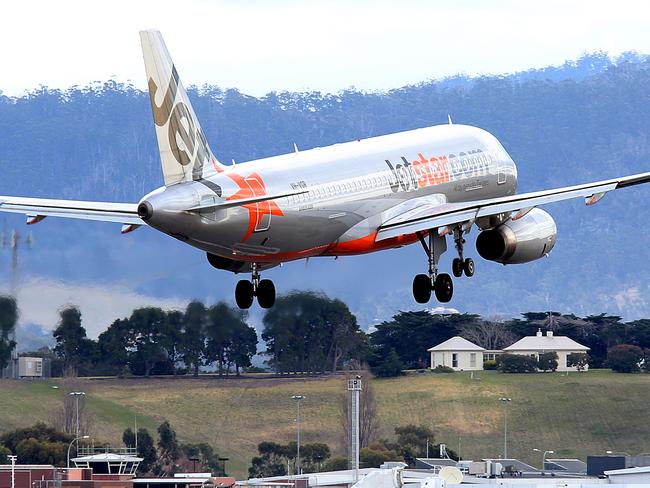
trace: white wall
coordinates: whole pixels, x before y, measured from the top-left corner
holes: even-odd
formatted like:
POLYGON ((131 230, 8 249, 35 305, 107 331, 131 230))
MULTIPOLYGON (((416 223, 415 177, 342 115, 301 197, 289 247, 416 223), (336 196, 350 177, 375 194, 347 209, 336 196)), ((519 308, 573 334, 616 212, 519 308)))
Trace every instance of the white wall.
POLYGON ((438 365, 450 367, 457 371, 483 370, 483 351, 431 351, 431 369, 434 369, 438 365), (456 366, 453 365, 453 354, 456 354, 457 361, 456 366), (474 356, 472 361, 472 355, 474 356))

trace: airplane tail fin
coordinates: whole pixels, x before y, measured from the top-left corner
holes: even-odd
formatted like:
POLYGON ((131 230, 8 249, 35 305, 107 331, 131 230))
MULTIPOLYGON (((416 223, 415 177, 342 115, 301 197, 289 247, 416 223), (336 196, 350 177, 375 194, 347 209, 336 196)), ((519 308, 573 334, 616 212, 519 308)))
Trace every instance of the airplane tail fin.
POLYGON ((199 179, 223 168, 210 149, 187 94, 180 81, 178 74, 159 31, 155 30, 140 31, 140 34, 149 92, 160 155, 165 186, 169 186, 177 183, 199 179))

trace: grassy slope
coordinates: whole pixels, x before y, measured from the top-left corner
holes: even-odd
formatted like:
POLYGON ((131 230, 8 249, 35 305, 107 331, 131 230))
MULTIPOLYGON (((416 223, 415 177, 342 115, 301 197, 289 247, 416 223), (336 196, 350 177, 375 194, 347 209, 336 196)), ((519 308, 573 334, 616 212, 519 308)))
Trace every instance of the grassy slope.
MULTIPOLYGON (((424 374, 385 380, 373 380, 384 438, 391 436, 394 426, 412 423, 430 425, 436 433, 436 442, 445 442, 455 450, 461 440, 461 453, 465 459, 498 456, 502 450, 503 409, 496 398, 505 394, 513 398, 509 413, 509 454, 538 465, 538 456, 532 448, 553 449, 560 455, 583 457, 590 453, 601 453, 607 449, 635 452, 650 451, 650 375, 621 375, 602 370, 579 374, 506 375, 493 372, 479 372, 473 380, 468 373, 441 375, 424 374)), ((139 424, 153 431, 163 419, 169 419, 182 441, 207 442, 215 446, 220 454, 229 457, 228 470, 239 477, 243 476, 260 440, 290 441, 295 437, 295 406, 289 396, 299 393, 307 397, 303 404, 303 441, 324 441, 340 452, 342 448, 340 412, 345 383, 341 376, 313 379, 262 379, 220 380, 216 379, 78 380, 74 387, 88 392, 88 408, 94 419, 94 436, 118 444, 122 432, 137 416, 139 424)), ((0 380, 0 431, 52 419, 52 412, 60 406, 62 393, 41 382, 0 380)))

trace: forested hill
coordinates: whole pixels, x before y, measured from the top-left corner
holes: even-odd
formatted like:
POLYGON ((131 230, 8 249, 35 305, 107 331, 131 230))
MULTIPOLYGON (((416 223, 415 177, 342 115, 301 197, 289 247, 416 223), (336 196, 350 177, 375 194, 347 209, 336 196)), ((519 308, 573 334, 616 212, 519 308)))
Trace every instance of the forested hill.
MULTIPOLYGON (((241 161, 292 151, 294 142, 302 149, 443 123, 450 113, 455 122, 479 126, 497 135, 518 165, 521 191, 525 191, 650 170, 650 60, 631 55, 614 64, 599 54, 563 66, 500 77, 458 78, 409 86, 383 93, 366 93, 350 89, 337 94, 272 92, 260 99, 212 86, 191 89, 191 97, 210 143, 222 162, 241 161)), ((0 95, 0 194, 134 201, 162 184, 148 95, 132 87, 108 82, 61 91, 44 88, 15 99, 0 95)), ((559 241, 550 258, 530 265, 504 267, 479 260, 475 278, 458 280, 452 307, 471 312, 512 316, 521 311, 551 309, 579 314, 608 311, 632 318, 650 312, 650 231, 645 224, 649 214, 650 188, 637 187, 610 194, 592 209, 577 201, 548 207, 558 222, 559 241)), ((235 277, 210 269, 201 254, 145 229, 124 237, 111 225, 48 220, 34 227, 34 248, 20 270, 23 279, 39 276, 80 283, 117 283, 139 292, 167 298, 230 298, 235 277)), ((321 289, 347 301, 364 326, 388 317, 399 309, 417 309, 409 293, 412 276, 427 266, 421 250, 414 247, 365 257, 297 263, 270 272, 280 291, 289 287, 321 289)), ((0 216, 6 229, 21 228, 22 218, 0 216)), ((0 253, 1 273, 8 273, 10 258, 8 252, 0 253)), ((445 254, 442 266, 448 268, 452 252, 445 254)))

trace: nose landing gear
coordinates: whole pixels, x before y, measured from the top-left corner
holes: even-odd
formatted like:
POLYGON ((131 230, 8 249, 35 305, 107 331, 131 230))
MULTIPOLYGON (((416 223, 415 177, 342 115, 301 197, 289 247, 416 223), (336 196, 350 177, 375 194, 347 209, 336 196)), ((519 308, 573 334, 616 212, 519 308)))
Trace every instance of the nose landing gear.
POLYGON ((239 308, 243 309, 247 309, 251 307, 255 297, 257 297, 258 304, 263 308, 267 309, 273 307, 276 296, 275 287, 272 281, 268 279, 260 279, 260 275, 257 269, 257 263, 252 263, 252 277, 250 281, 246 280, 240 280, 237 284, 235 290, 235 300, 239 308))

